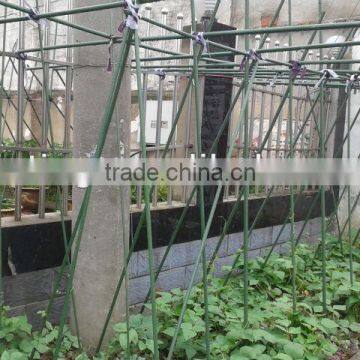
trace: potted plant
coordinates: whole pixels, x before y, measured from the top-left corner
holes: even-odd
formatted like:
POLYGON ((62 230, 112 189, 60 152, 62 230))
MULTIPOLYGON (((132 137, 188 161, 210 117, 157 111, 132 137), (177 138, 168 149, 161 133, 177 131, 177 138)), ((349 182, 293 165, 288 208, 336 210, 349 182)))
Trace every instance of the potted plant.
POLYGON ((1 207, 1 217, 13 216, 15 213, 15 203, 14 199, 6 198, 2 198, 1 207))

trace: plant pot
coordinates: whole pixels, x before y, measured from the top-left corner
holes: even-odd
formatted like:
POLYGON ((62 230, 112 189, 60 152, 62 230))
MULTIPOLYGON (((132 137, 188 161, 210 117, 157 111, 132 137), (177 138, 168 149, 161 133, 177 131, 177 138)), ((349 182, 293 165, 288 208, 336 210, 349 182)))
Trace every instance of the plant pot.
POLYGON ((15 208, 9 208, 7 209, 1 209, 1 217, 7 217, 14 216, 15 212, 15 208))

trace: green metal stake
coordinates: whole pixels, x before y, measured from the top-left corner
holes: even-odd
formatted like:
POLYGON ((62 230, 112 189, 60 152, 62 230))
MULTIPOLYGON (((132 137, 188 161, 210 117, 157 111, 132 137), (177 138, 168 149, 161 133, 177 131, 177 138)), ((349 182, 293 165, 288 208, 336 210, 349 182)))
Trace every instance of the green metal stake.
MULTIPOLYGON (((275 186, 272 186, 269 191, 260 208, 253 222, 249 232, 251 234, 254 229, 261 214, 266 204, 275 188, 275 186)), ((309 111, 307 116, 293 143, 293 148, 295 146, 302 132, 303 132, 315 106, 319 98, 318 95, 309 111)), ((264 266, 265 266, 279 239, 282 232, 285 227, 285 224, 288 222, 289 218, 288 216, 283 226, 276 239, 272 245, 271 249, 266 258, 264 262, 264 266)), ((239 253, 235 258, 231 267, 231 269, 227 275, 224 284, 226 285, 235 267, 237 262, 240 257, 239 253)), ((271 126, 270 125, 271 130, 275 124, 276 120, 280 113, 282 108, 283 104, 280 104, 271 126)), ((263 145, 260 146, 261 149, 264 145, 266 141, 263 141, 263 145)), ((299 196, 302 193, 300 192, 299 196)))
MULTIPOLYGON (((3 266, 2 259, 2 238, 1 217, 2 219, 1 213, 2 203, 6 187, 4 185, 0 199, 0 326, 3 327, 3 315, 2 317, 4 302, 3 277, 3 273, 2 270, 3 266)), ((2 128, 3 128, 2 122, 3 104, 3 97, 4 95, 2 91, 0 93, 0 146, 3 142, 3 138, 2 136, 3 132, 2 128)), ((3 52, 1 63, 1 90, 4 84, 5 66, 5 57, 3 52)), ((4 24, 3 31, 3 39, 2 46, 4 52, 6 49, 6 24, 4 24)), ((4 15, 5 20, 7 16, 7 8, 5 8, 4 15)), ((4 120, 5 123, 5 117, 4 120)))
MULTIPOLYGON (((248 273, 248 262, 249 240, 249 216, 248 212, 249 204, 249 185, 244 183, 243 219, 243 229, 244 243, 243 247, 244 253, 244 272, 243 276, 244 288, 244 325, 246 326, 248 322, 248 288, 249 284, 248 273)), ((245 109, 244 112, 244 141, 243 158, 249 158, 249 129, 248 106, 248 99, 243 98, 243 102, 244 101, 243 105, 245 109)), ((245 0, 245 28, 248 29, 250 28, 250 5, 249 0, 245 0)), ((245 84, 248 82, 249 72, 249 66, 247 61, 245 67, 244 80, 245 84)), ((245 35, 245 49, 249 49, 250 45, 250 40, 248 35, 245 35)), ((246 91, 251 88, 245 85, 245 92, 246 91)))
MULTIPOLYGON (((347 185, 347 198, 348 220, 348 230, 349 252, 349 263, 350 281, 352 287, 354 283, 353 264, 353 252, 351 228, 351 218, 352 214, 351 207, 351 187, 347 185)), ((351 86, 349 86, 348 91, 348 96, 347 119, 347 126, 350 130, 351 122, 351 86)), ((351 154, 351 142, 350 133, 349 136, 347 140, 347 157, 350 158, 351 154)), ((356 205, 356 202, 353 204, 356 205)))
MULTIPOLYGON (((296 311, 296 259, 295 248, 294 219, 295 215, 294 204, 294 186, 290 185, 290 212, 289 216, 290 220, 290 235, 292 267, 292 308, 294 314, 296 311)), ((289 157, 292 158, 294 157, 293 146, 293 76, 290 71, 289 80, 289 92, 288 115, 288 125, 289 129, 288 133, 289 137, 289 147, 290 145, 289 157)), ((288 0, 288 22, 290 27, 292 24, 292 4, 291 0, 288 0)), ((290 31, 289 36, 289 46, 292 47, 292 34, 290 31)), ((289 61, 292 61, 292 53, 290 50, 289 55, 289 61)))
MULTIPOLYGON (((6 50, 6 38, 7 40, 6 32, 7 34, 6 24, 4 24, 3 29, 3 35, 2 48, 3 52, 2 55, 1 76, 0 80, 1 78, 0 85, 1 83, 0 96, 0 144, 4 143, 3 142, 3 138, 2 136, 3 132, 2 130, 3 128, 2 119, 3 107, 3 103, 4 95, 2 89, 4 84, 5 66, 5 54, 4 54, 6 50)), ((6 20, 7 16, 7 6, 4 10, 4 17, 6 20)), ((1 287, 0 290, 1 292, 1 287)))
MULTIPOLYGON (((342 236, 346 229, 346 227, 349 228, 349 224, 351 228, 351 217, 356 208, 358 202, 360 198, 360 193, 359 191, 354 201, 352 207, 350 203, 350 209, 348 209, 347 220, 346 220, 340 233, 340 236, 342 236)), ((346 189, 347 191, 347 186, 346 189)), ((349 232, 349 229, 348 230, 349 232)))
MULTIPOLYGON (((232 208, 228 218, 225 223, 225 225, 220 235, 219 241, 209 262, 207 270, 209 272, 211 267, 215 260, 218 252, 226 235, 227 235, 231 225, 235 219, 236 214, 240 207, 242 198, 244 193, 244 189, 242 186, 237 198, 232 208)), ((250 235, 250 230, 249 233, 250 235)))
MULTIPOLYGON (((63 211, 62 197, 60 195, 61 191, 60 190, 60 186, 57 186, 56 200, 57 208, 60 209, 61 227, 62 231, 62 235, 64 243, 64 248, 66 248, 68 243, 68 242, 65 223, 63 211)), ((78 323, 77 311, 76 308, 75 295, 73 292, 71 295, 71 300, 73 308, 72 307, 73 313, 76 333, 79 344, 80 351, 82 351, 82 345, 81 340, 80 331, 78 323)), ((69 266, 71 261, 70 256, 69 257, 68 255, 66 264, 69 266)))
MULTIPOLYGON (((202 143, 201 135, 202 119, 200 99, 200 86, 198 70, 198 44, 193 40, 193 85, 195 97, 195 123, 196 145, 196 150, 197 158, 201 159, 202 143)), ((205 336, 206 358, 210 360, 210 328, 209 321, 208 298, 206 256, 205 246, 202 253, 203 278, 204 300, 204 308, 205 312, 204 316, 205 322, 205 336)), ((202 184, 197 187, 198 202, 200 213, 201 237, 202 239, 205 229, 205 215, 204 192, 204 188, 202 184)), ((196 33, 195 4, 194 0, 190 0, 191 10, 191 16, 192 32, 196 33)))
MULTIPOLYGON (((206 241, 213 219, 218 202, 220 197, 222 186, 223 185, 219 184, 216 192, 207 222, 204 234, 201 240, 201 244, 198 257, 197 257, 189 284, 185 295, 183 304, 182 308, 175 331, 167 358, 169 360, 171 360, 174 352, 177 339, 186 310, 187 304, 190 298, 191 293, 192 289, 195 279, 196 273, 200 263, 200 260, 202 256, 202 252, 205 246, 206 241)), ((236 138, 240 128, 243 124, 244 115, 245 111, 245 107, 242 107, 240 114, 240 120, 237 125, 229 145, 229 149, 227 154, 227 158, 231 158, 232 152, 235 144, 236 138)), ((258 61, 254 67, 254 71, 251 77, 249 82, 249 86, 246 93, 244 97, 244 101, 248 101, 250 93, 251 87, 255 79, 258 61)))
MULTIPOLYGON (((155 283, 157 281, 170 250, 175 241, 183 223, 184 222, 189 209, 191 204, 191 202, 197 190, 197 187, 194 187, 192 190, 178 221, 174 230, 171 236, 167 247, 160 263, 156 272, 155 277, 155 283)), ((145 305, 148 301, 150 297, 151 290, 150 288, 145 298, 143 306, 141 307, 140 314, 141 312, 142 314, 145 309, 145 305)))
MULTIPOLYGON (((322 260, 322 298, 323 312, 326 313, 327 311, 327 305, 326 282, 327 284, 326 275, 326 233, 325 235, 326 227, 326 222, 325 199, 325 188, 322 184, 320 187, 321 213, 321 238, 322 260)), ((325 148, 324 138, 325 128, 324 105, 324 83, 322 83, 320 87, 320 115, 319 113, 320 129, 319 139, 320 157, 324 159, 326 155, 325 148)), ((323 43, 323 35, 321 29, 319 32, 319 43, 323 43)), ((322 0, 319 0, 318 3, 319 12, 321 15, 322 9, 322 0)), ((320 61, 323 57, 323 51, 324 50, 320 49, 320 61)), ((321 70, 321 65, 319 65, 319 70, 321 70)))
MULTIPOLYGON (((150 198, 150 185, 144 185, 145 209, 148 252, 148 258, 150 277, 150 285, 151 293, 150 298, 151 300, 152 326, 154 349, 154 359, 159 360, 158 337, 158 331, 156 309, 155 286, 153 251, 151 219, 150 198)), ((141 69, 140 60, 139 39, 138 32, 135 30, 135 56, 137 60, 136 63, 136 72, 138 93, 138 97, 140 121, 140 139, 142 158, 145 163, 147 155, 146 149, 145 130, 145 121, 144 104, 142 92, 141 69)))
MULTIPOLYGON (((326 225, 325 199, 325 188, 322 184, 320 187, 321 209, 321 238, 322 260, 322 294, 323 310, 325 314, 327 311, 326 285, 327 282, 326 277, 326 225)), ((324 120, 325 122, 324 115, 324 88, 323 83, 320 88, 320 149, 320 156, 325 158, 324 135, 324 120)))
POLYGON ((3 276, 2 269, 3 265, 2 246, 2 219, 1 212, 4 195, 6 187, 7 186, 3 186, 3 189, 1 190, 0 203, 0 326, 2 326, 3 322, 3 316, 4 300, 3 281, 3 276))

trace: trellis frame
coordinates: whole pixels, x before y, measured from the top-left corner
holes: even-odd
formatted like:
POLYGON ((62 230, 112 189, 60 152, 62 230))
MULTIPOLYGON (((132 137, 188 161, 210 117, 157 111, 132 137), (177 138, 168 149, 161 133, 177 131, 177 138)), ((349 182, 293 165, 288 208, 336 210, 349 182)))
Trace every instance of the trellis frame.
MULTIPOLYGON (((237 101, 242 97, 242 106, 235 132, 231 138, 227 154, 230 159, 240 128, 244 134, 243 158, 249 157, 249 116, 248 102, 253 84, 266 85, 266 80, 280 71, 273 66, 285 66, 290 67, 290 63, 266 58, 263 63, 256 61, 246 62, 244 72, 239 72, 237 62, 219 61, 203 53, 203 47, 194 41, 194 35, 158 22, 148 17, 141 17, 143 21, 171 32, 176 35, 139 37, 138 31, 127 28, 121 38, 63 20, 56 17, 89 12, 93 12, 125 6, 125 1, 54 12, 45 12, 38 15, 38 19, 46 19, 106 39, 73 44, 48 46, 41 41, 39 48, 24 49, 23 21, 29 21, 28 15, 0 20, 0 24, 18 22, 20 27, 19 51, 14 52, 2 51, 3 60, 2 79, 4 74, 5 57, 18 59, 19 80, 18 93, 18 125, 16 150, 20 155, 22 146, 22 132, 25 94, 23 82, 24 68, 23 54, 40 51, 41 57, 28 56, 29 60, 38 61, 43 72, 43 98, 48 99, 50 90, 48 81, 49 67, 58 66, 65 68, 70 78, 72 64, 69 58, 65 61, 51 60, 45 54, 50 50, 108 44, 110 40, 121 43, 119 58, 113 73, 113 80, 94 156, 101 157, 131 46, 135 49, 134 69, 137 77, 139 107, 141 130, 141 151, 143 159, 147 157, 145 138, 145 113, 141 79, 144 70, 152 72, 153 65, 142 65, 157 61, 193 59, 192 66, 176 64, 164 67, 169 74, 189 76, 188 83, 179 102, 170 133, 162 154, 164 159, 171 149, 177 126, 191 88, 195 93, 196 155, 201 158, 201 128, 202 118, 200 110, 199 76, 221 74, 242 80, 211 149, 210 154, 216 147, 220 137, 231 117, 237 101), (185 39, 193 41, 193 56, 142 44, 146 42, 185 39), (156 57, 140 57, 140 47, 163 54, 156 57)), ((261 154, 267 144, 273 128, 288 101, 288 121, 290 129, 288 157, 292 158, 303 129, 294 137, 292 128, 294 88, 295 84, 307 87, 314 85, 322 74, 320 70, 324 64, 342 65, 359 63, 357 60, 343 60, 344 52, 336 59, 312 61, 306 61, 305 56, 310 49, 320 49, 338 47, 344 50, 360 44, 360 42, 347 40, 341 43, 323 44, 322 31, 332 29, 350 29, 349 36, 360 26, 360 21, 333 23, 321 23, 323 18, 322 1, 318 0, 320 24, 302 25, 292 25, 292 11, 291 0, 287 0, 289 25, 280 27, 273 26, 285 2, 281 0, 270 27, 263 29, 250 29, 250 15, 249 0, 244 0, 245 10, 245 29, 225 31, 210 31, 221 0, 217 0, 208 28, 204 34, 209 44, 221 50, 213 53, 212 57, 230 54, 244 56, 250 48, 249 35, 262 34, 262 39, 258 51, 263 57, 272 53, 288 52, 291 61, 294 50, 305 49, 300 65, 319 65, 319 70, 310 69, 302 83, 292 77, 290 69, 282 71, 283 76, 277 84, 284 84, 285 90, 268 130, 256 153, 261 154), (245 36, 245 52, 211 41, 212 36, 227 35, 245 36), (267 34, 289 32, 289 47, 263 49, 267 34), (292 33, 298 31, 314 31, 306 46, 292 46, 292 33), (311 44, 318 33, 320 44, 311 44)), ((150 289, 146 300, 151 299, 154 348, 154 358, 158 360, 155 284, 168 254, 184 221, 192 199, 197 194, 201 219, 201 244, 188 289, 185 294, 183 306, 169 352, 168 359, 172 359, 181 325, 195 280, 195 275, 201 261, 203 269, 206 356, 210 359, 210 330, 207 308, 206 280, 209 269, 242 201, 244 229, 244 321, 246 326, 248 319, 248 260, 249 238, 274 188, 270 189, 251 225, 248 218, 249 198, 249 185, 243 185, 232 207, 229 219, 220 236, 218 245, 209 263, 206 263, 205 250, 208 235, 223 186, 219 184, 207 220, 204 207, 204 190, 202 186, 194 188, 187 200, 178 223, 172 234, 164 256, 158 269, 154 272, 150 203, 155 186, 144 186, 145 202, 143 211, 126 259, 126 264, 121 274, 97 349, 99 351, 123 282, 126 276, 127 267, 140 235, 141 228, 145 225, 147 230, 150 283, 150 289)), ((64 233, 66 247, 65 254, 47 310, 44 324, 52 308, 53 300, 67 265, 69 267, 65 298, 54 355, 54 359, 58 358, 65 323, 72 294, 72 285, 82 233, 84 229, 92 187, 87 189, 69 241, 64 233), (72 260, 69 265, 70 249, 73 249, 72 260)), ((326 88, 347 88, 348 74, 356 71, 339 71, 340 77, 334 81, 330 79, 321 84, 319 93, 306 116, 304 127, 312 115, 315 119, 314 107, 319 106, 319 122, 317 126, 320 146, 319 157, 326 157, 326 144, 334 128, 326 134, 324 94, 326 88)), ((294 228, 295 188, 290 186, 290 212, 265 261, 264 267, 286 224, 290 223, 291 231, 290 240, 293 266, 292 287, 294 312, 296 311, 295 256, 296 247, 312 211, 310 207, 300 234, 295 238, 294 228)), ((321 245, 323 264, 322 272, 323 284, 323 309, 326 313, 326 240, 325 187, 321 186, 318 194, 321 204, 321 245)), ((343 229, 339 233, 341 239, 347 225, 350 247, 359 238, 360 229, 353 240, 351 236, 351 216, 357 202, 351 207, 350 187, 347 187, 348 216, 343 229)), ((348 157, 350 153, 350 132, 359 114, 352 120, 350 116, 351 87, 346 101, 348 112, 347 119, 348 131, 342 145, 347 142, 348 157)), ((30 9, 0 0, 0 4, 29 15, 30 9)), ((191 0, 192 32, 196 32, 195 1, 191 0)), ((55 151, 46 149, 48 131, 44 128, 41 151, 55 151)), ((353 283, 352 259, 350 250, 349 269, 350 278, 353 283)), ((49 102, 44 100, 44 113, 49 115, 49 102)), ((17 218, 21 217, 21 204, 17 203, 17 218)), ((67 100, 71 92, 71 82, 67 87, 67 100)), ((45 118, 44 125, 50 125, 51 134, 51 121, 45 118)), ((335 201, 337 207, 345 192, 335 201)), ((63 214, 65 209, 62 205, 61 217, 64 224, 63 214)), ((39 25, 40 40, 43 31, 39 25)), ((21 193, 21 186, 16 191, 21 193)))

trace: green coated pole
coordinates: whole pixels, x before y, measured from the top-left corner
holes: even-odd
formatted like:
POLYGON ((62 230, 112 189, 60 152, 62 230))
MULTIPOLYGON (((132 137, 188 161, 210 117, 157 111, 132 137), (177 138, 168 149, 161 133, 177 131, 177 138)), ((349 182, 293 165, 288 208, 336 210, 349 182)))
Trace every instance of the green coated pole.
MULTIPOLYGON (((247 325, 248 323, 248 293, 249 281, 248 262, 249 240, 249 216, 248 212, 249 206, 249 185, 244 183, 243 219, 243 229, 244 243, 243 247, 244 253, 244 272, 243 276, 244 294, 243 293, 244 301, 244 324, 247 325)), ((243 158, 249 158, 249 127, 248 104, 248 99, 243 98, 243 102, 244 101, 243 105, 245 109, 244 112, 244 123, 243 138, 244 136, 243 145, 244 146, 243 153, 243 158)), ((249 0, 245 0, 245 27, 247 30, 250 26, 250 5, 249 0)), ((248 83, 249 69, 248 61, 245 66, 244 81, 246 85, 247 81, 248 83)), ((245 35, 245 50, 249 49, 250 45, 250 40, 249 35, 245 35)), ((245 93, 249 88, 245 85, 245 93)))
MULTIPOLYGON (((352 231, 351 218, 352 214, 351 207, 351 187, 347 185, 347 199, 348 221, 348 230, 349 252, 349 264, 350 282, 352 287, 354 283, 353 264, 353 256, 352 235, 352 231)), ((351 91, 353 90, 349 87, 348 91, 348 95, 347 118, 347 128, 350 129, 351 125, 351 91)), ((347 157, 350 158, 351 156, 351 138, 349 133, 347 141, 347 157)), ((356 201, 355 203, 354 205, 356 205, 356 201)))
MULTIPOLYGON (((324 185, 320 185, 321 213, 321 235, 322 269, 322 300, 323 312, 326 313, 327 311, 327 305, 326 282, 327 284, 326 275, 326 216, 325 205, 326 207, 325 198, 325 189, 324 185)), ((324 134, 326 129, 325 125, 324 102, 324 83, 322 83, 320 87, 320 112, 319 116, 320 128, 319 139, 320 157, 324 159, 326 155, 325 150, 324 134)), ((319 15, 322 13, 322 0, 318 0, 319 15)), ((323 34, 321 30, 319 32, 319 44, 323 43, 323 34)), ((323 51, 320 47, 320 60, 324 59, 323 58, 323 51)), ((319 70, 321 70, 321 63, 319 66, 319 70)))
MULTIPOLYGON (((181 327, 182 322, 185 315, 187 305, 191 295, 192 289, 195 279, 196 274, 202 257, 202 252, 205 246, 206 240, 209 233, 215 212, 221 193, 222 186, 220 183, 217 188, 208 219, 206 225, 203 237, 202 238, 198 256, 197 257, 187 290, 185 294, 183 303, 180 315, 176 326, 174 335, 172 340, 167 358, 169 360, 171 360, 174 352, 176 343, 181 327)), ((232 137, 227 155, 227 158, 231 158, 232 152, 234 148, 236 137, 239 132, 240 127, 243 125, 244 112, 244 108, 242 108, 240 114, 240 121, 236 124, 236 128, 232 137)), ((249 82, 249 86, 243 100, 248 101, 250 93, 251 87, 255 79, 256 72, 257 66, 257 62, 256 62, 252 76, 249 82)))
MULTIPOLYGON (((295 219, 294 196, 294 186, 290 185, 290 212, 289 216, 290 220, 290 238, 291 250, 292 272, 292 308, 294 314, 296 311, 296 270, 295 237, 295 227, 294 223, 295 219)), ((288 125, 289 129, 288 131, 290 151, 289 152, 289 157, 292 158, 294 157, 293 144, 293 76, 290 71, 289 80, 289 91, 288 114, 288 125)), ((290 27, 292 24, 292 1, 288 0, 288 21, 290 27)), ((292 45, 292 34, 290 31, 288 38, 290 48, 292 45)), ((289 53, 289 61, 292 61, 292 50, 289 53)))
MULTIPOLYGON (((256 215, 256 216, 249 231, 250 235, 254 229, 267 202, 270 199, 271 195, 275 188, 275 186, 272 186, 269 191, 260 208, 256 215)), ((293 143, 293 149, 294 149, 299 138, 301 134, 304 130, 308 122, 318 100, 319 96, 317 96, 304 121, 304 123, 298 133, 293 143)), ((277 243, 284 228, 286 224, 289 220, 289 215, 285 221, 282 228, 279 233, 270 250, 265 260, 264 265, 266 264, 277 243)), ((235 258, 232 265, 230 270, 225 279, 225 285, 226 285, 239 258, 241 254, 238 254, 235 258)), ((278 109, 277 114, 279 114, 282 107, 281 103, 278 109)), ((278 115, 274 116, 275 121, 272 121, 272 124, 275 124, 278 115)), ((264 146, 262 145, 259 147, 261 148, 264 146)), ((301 192, 297 195, 300 196, 301 192)), ((264 140, 262 144, 265 144, 264 140)))
MULTIPOLYGON (((336 48, 349 47, 360 45, 360 41, 343 41, 345 42, 331 43, 323 43, 307 45, 298 46, 278 47, 266 49, 259 50, 258 53, 266 54, 271 53, 284 52, 288 52, 302 50, 319 49, 336 48)), ((322 62, 326 63, 337 63, 337 60, 333 60, 330 59, 322 62)), ((310 64, 313 62, 300 62, 303 63, 310 64)))
MULTIPOLYGON (((195 97, 195 126, 196 152, 197 158, 200 159, 202 155, 202 146, 201 131, 202 123, 200 86, 198 70, 198 44, 193 40, 193 86, 195 97)), ((206 358, 210 360, 210 330, 209 321, 208 298, 206 256, 205 246, 202 251, 203 278, 204 300, 204 307, 205 315, 204 313, 205 331, 205 340, 206 358)), ((206 224, 205 215, 204 192, 204 187, 201 183, 197 188, 198 203, 200 214, 201 239, 203 237, 206 224)), ((192 32, 196 33, 195 4, 194 0, 190 0, 191 10, 191 16, 192 32)))
MULTIPOLYGON (((3 92, 2 89, 4 85, 5 67, 5 56, 4 54, 6 50, 7 29, 6 23, 5 25, 4 23, 3 30, 2 48, 2 52, 1 59, 2 57, 0 80, 1 87, 0 92, 0 144, 4 143, 3 142, 3 136, 2 138, 3 130, 2 116, 3 110, 3 101, 5 97, 3 92)), ((7 6, 4 10, 4 17, 6 20, 7 16, 7 6)), ((0 253, 1 255, 1 250, 0 253)), ((0 290, 1 292, 1 287, 0 290)), ((1 307, 0 310, 1 312, 1 307)))
MULTIPOLYGON (((159 360, 158 337, 158 332, 156 308, 155 285, 154 264, 153 247, 152 232, 150 200, 150 185, 146 184, 143 186, 144 191, 145 205, 146 229, 148 253, 148 260, 150 276, 150 288, 151 292, 150 295, 151 305, 152 327, 152 337, 154 346, 153 353, 155 360, 159 360)), ((136 30, 135 35, 135 47, 136 67, 137 65, 136 73, 138 93, 138 101, 140 120, 140 143, 141 147, 142 161, 146 163, 147 152, 146 151, 146 144, 145 131, 146 131, 144 102, 143 99, 142 88, 141 73, 139 40, 138 32, 136 30)))
MULTIPOLYGON (((237 35, 241 36, 248 35, 279 33, 298 32, 310 31, 315 30, 332 30, 339 29, 360 28, 360 21, 352 21, 350 22, 324 23, 320 24, 311 24, 287 26, 281 26, 269 28, 257 28, 249 29, 233 30, 229 30, 209 32, 204 33, 205 38, 215 37, 220 36, 230 36, 237 35)), ((149 41, 170 40, 181 39, 181 35, 169 35, 163 37, 155 36, 151 36, 142 38, 142 41, 149 41)))

